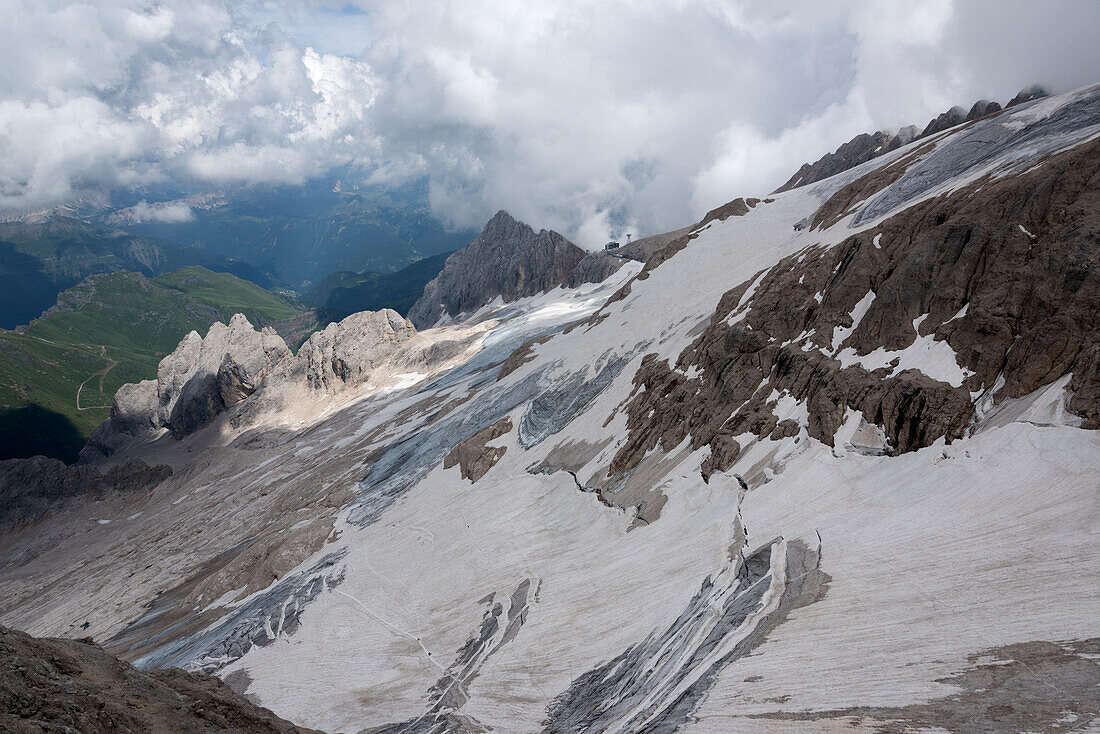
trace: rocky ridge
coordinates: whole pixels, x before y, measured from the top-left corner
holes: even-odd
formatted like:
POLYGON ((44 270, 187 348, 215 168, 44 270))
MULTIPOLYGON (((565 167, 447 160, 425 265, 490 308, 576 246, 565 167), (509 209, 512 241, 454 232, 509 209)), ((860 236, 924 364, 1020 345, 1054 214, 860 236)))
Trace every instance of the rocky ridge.
POLYGON ((84 462, 94 462, 113 455, 136 440, 154 437, 165 428, 177 441, 198 432, 227 412, 234 431, 243 431, 267 412, 284 410, 303 400, 314 401, 373 383, 381 384, 405 374, 427 374, 459 356, 469 345, 471 334, 452 339, 418 339, 415 327, 392 309, 356 313, 311 335, 294 354, 269 327, 256 331, 242 314, 235 315, 228 326, 215 322, 204 339, 192 331, 159 366, 157 379, 124 385, 115 395, 109 419, 97 428, 81 455, 84 462))
POLYGON ((442 272, 425 287, 424 293, 408 313, 409 320, 419 329, 430 328, 442 318, 473 311, 500 297, 506 303, 524 297, 546 292, 566 282, 587 253, 553 230, 533 231, 527 224, 518 221, 502 210, 489 221, 480 235, 465 248, 449 256, 442 272))
POLYGON ((139 436, 166 428, 177 440, 204 427, 217 416, 255 392, 268 374, 283 360, 291 356, 289 348, 273 329, 255 330, 243 314, 235 314, 228 326, 218 321, 211 326, 205 338, 193 331, 184 337, 174 351, 159 362, 157 379, 123 385, 113 399, 110 418, 93 433, 88 446, 108 454, 114 451, 123 435, 139 436))
POLYGON ((1060 154, 1027 173, 998 180, 988 176, 953 193, 922 202, 828 249, 809 247, 725 293, 705 331, 670 366, 650 355, 633 378, 637 393, 627 408, 630 437, 611 464, 611 472, 626 471, 659 444, 668 450, 690 435, 692 449, 710 446, 710 456, 701 468, 704 479, 735 462, 747 436, 778 439, 797 434, 799 427, 780 420, 774 411, 783 395, 806 404, 808 435, 830 446, 851 409, 882 431, 882 450, 901 453, 962 437, 979 415, 977 396, 996 391, 992 404, 1024 396, 1064 378, 1070 395, 1067 405, 1085 428, 1100 428, 1100 325, 1094 305, 1100 301, 1100 274, 1095 265, 1095 243, 1100 234, 1100 142, 1093 140, 1060 154), (930 351, 937 341, 950 347, 945 371, 899 367, 902 353, 923 342, 930 351))
POLYGON ((48 514, 71 502, 99 501, 109 493, 133 494, 149 490, 172 474, 171 468, 165 465, 149 466, 139 459, 131 459, 104 472, 92 466, 68 465, 59 460, 41 456, 26 459, 14 459, 0 462, 0 530, 11 530, 35 524, 48 514))
POLYGON ((376 312, 367 311, 354 314, 311 335, 298 351, 294 367, 304 372, 308 384, 315 389, 335 388, 340 385, 362 383, 375 366, 416 333, 415 327, 392 309, 383 309, 376 312))
MULTIPOLYGON (((910 125, 895 131, 882 131, 860 134, 831 153, 826 154, 813 164, 806 163, 785 183, 772 193, 777 193, 818 182, 897 149, 915 140, 926 138, 963 123, 979 119, 1003 110, 998 103, 983 99, 975 102, 969 110, 956 106, 934 118, 923 129, 910 125)), ((1007 104, 1006 108, 1047 96, 1046 91, 1037 84, 1023 89, 1007 104)))
POLYGON ((620 269, 624 263, 631 260, 643 263, 671 242, 685 235, 692 228, 688 227, 639 239, 611 251, 588 252, 571 274, 565 285, 573 289, 585 283, 595 283, 602 282, 620 269))

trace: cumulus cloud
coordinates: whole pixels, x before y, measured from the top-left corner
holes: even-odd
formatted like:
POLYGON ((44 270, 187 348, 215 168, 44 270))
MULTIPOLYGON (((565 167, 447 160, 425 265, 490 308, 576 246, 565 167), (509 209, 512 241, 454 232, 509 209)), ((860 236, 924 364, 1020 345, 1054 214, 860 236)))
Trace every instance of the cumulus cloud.
POLYGON ((194 216, 191 207, 183 202, 159 202, 151 204, 144 200, 131 207, 126 212, 133 221, 138 222, 150 221, 174 223, 193 221, 194 216))
POLYGON ((478 226, 501 207, 539 227, 554 227, 590 247, 628 231, 641 234, 676 228, 735 196, 766 194, 798 168, 860 132, 924 122, 949 107, 984 97, 1003 101, 1034 80, 1060 91, 1100 80, 1100 49, 1090 37, 1100 23, 1100 4, 1087 0, 1034 3, 1029 0, 869 0, 756 3, 727 0, 551 0, 537 4, 515 0, 468 0, 462 3, 299 0, 103 0, 87 3, 57 0, 0 0, 8 24, 0 30, 8 62, 0 71, 0 210, 48 206, 106 190, 172 180, 220 188, 259 183, 299 183, 336 169, 357 171, 367 183, 393 184, 427 176, 433 211, 455 226, 478 226))
POLYGON ((19 209, 57 204, 115 187, 130 187, 170 180, 217 184, 299 183, 339 165, 370 166, 373 143, 365 115, 374 100, 370 68, 362 61, 299 46, 276 25, 257 26, 238 8, 232 11, 212 0, 168 0, 150 5, 142 0, 105 0, 91 4, 58 0, 0 0, 6 23, 0 30, 0 44, 7 50, 5 66, 0 71, 0 209, 19 209))

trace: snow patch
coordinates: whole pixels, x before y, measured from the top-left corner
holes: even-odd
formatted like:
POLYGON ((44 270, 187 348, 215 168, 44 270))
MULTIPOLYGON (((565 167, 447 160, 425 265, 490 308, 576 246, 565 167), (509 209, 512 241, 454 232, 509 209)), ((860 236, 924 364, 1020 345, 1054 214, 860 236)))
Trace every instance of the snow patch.
MULTIPOLYGON (((955 352, 945 340, 936 340, 934 333, 923 336, 917 336, 912 344, 901 350, 889 350, 879 347, 865 355, 858 355, 854 349, 850 347, 843 349, 836 356, 844 368, 857 365, 869 371, 885 368, 897 362, 887 377, 893 377, 908 369, 916 369, 931 378, 958 387, 974 373, 958 365, 955 352)), ((914 328, 919 330, 919 326, 927 317, 927 313, 914 320, 914 328)))
POLYGON ((876 296, 874 291, 869 290, 868 293, 857 302, 850 313, 852 324, 850 327, 835 326, 833 332, 830 356, 835 353, 843 342, 852 334, 859 325, 869 309, 876 296))

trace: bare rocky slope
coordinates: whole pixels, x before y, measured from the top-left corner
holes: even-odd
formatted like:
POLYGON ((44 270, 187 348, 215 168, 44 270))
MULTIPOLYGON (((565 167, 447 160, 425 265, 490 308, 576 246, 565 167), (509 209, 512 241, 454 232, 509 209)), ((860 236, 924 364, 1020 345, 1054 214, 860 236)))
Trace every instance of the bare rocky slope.
POLYGON ((299 728, 245 699, 216 677, 173 669, 142 672, 106 653, 91 640, 35 639, 19 631, 0 627, 0 729, 11 734, 35 734, 49 732, 79 732, 83 734, 135 734, 211 732, 304 734, 310 730, 299 728))
POLYGON ((141 670, 179 669, 216 674, 287 720, 330 732, 752 732, 1088 732, 1100 716, 1098 648, 1100 413, 1100 85, 991 110, 821 179, 765 198, 736 198, 660 242, 642 263, 625 257, 600 282, 568 281, 581 262, 547 232, 537 235, 501 214, 486 228, 567 256, 540 258, 546 279, 517 266, 511 301, 501 285, 437 283, 421 329, 389 312, 363 313, 331 326, 292 356, 238 322, 239 337, 189 345, 202 370, 169 365, 136 414, 159 417, 89 458, 103 476, 135 459, 172 472, 139 491, 104 491, 95 502, 61 501, 25 524, 0 531, 0 623, 45 636, 90 636, 141 670), (197 375, 204 385, 194 430, 173 433, 170 421, 197 375))

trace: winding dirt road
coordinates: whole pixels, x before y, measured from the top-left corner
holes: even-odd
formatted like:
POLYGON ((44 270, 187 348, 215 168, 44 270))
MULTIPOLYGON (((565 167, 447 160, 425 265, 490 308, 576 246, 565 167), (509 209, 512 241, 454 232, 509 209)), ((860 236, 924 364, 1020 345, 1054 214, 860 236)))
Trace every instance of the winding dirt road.
POLYGON ((82 407, 80 401, 81 393, 84 386, 87 382, 97 377, 100 377, 100 390, 102 393, 103 385, 103 377, 113 369, 118 363, 106 356, 106 352, 105 347, 100 346, 101 355, 107 360, 107 364, 105 368, 93 374, 79 385, 76 395, 76 407, 78 411, 93 409, 109 408, 111 405, 103 406, 88 406, 82 407))

